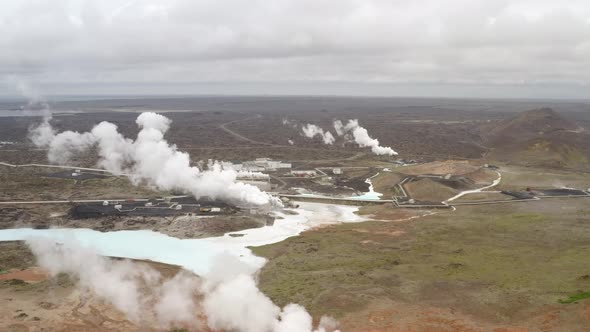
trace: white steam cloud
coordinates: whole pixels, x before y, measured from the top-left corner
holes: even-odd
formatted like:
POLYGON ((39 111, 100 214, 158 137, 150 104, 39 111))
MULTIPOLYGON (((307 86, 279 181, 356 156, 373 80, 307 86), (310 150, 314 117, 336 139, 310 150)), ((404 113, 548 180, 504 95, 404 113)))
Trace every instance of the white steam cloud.
POLYGON ((334 143, 335 139, 331 132, 327 131, 325 131, 320 127, 316 125, 312 124, 306 124, 306 125, 302 127, 302 134, 306 137, 310 138, 314 138, 316 136, 320 136, 322 139, 324 144, 326 144, 330 145, 334 143))
MULTIPOLYGON (((283 126, 290 127, 293 129, 298 130, 299 126, 297 122, 298 121, 287 119, 289 118, 283 118, 282 121, 283 126)), ((287 141, 289 145, 294 145, 295 143, 292 139, 288 139, 287 141)))
POLYGON ((28 136, 33 143, 37 146, 49 146, 51 142, 54 138, 56 134, 56 130, 51 126, 50 122, 52 119, 52 114, 48 111, 43 117, 43 122, 36 127, 31 129, 28 136))
POLYGON ((321 317, 318 328, 313 331, 312 316, 300 305, 291 303, 282 308, 278 307, 265 295, 259 290, 253 277, 256 272, 254 268, 240 261, 235 256, 223 255, 217 258, 209 274, 205 276, 202 291, 205 295, 203 302, 203 309, 208 321, 209 327, 215 330, 221 330, 247 332, 265 331, 270 332, 320 332, 337 331, 338 324, 333 318, 326 316, 321 317))
MULTIPOLYGON (((354 119, 345 124, 339 120, 334 120, 333 125, 336 133, 339 137, 343 137, 347 141, 355 142, 361 147, 370 147, 372 152, 377 155, 389 155, 387 156, 397 155, 398 153, 389 147, 381 146, 379 140, 370 137, 367 130, 359 125, 358 120, 354 119)), ((331 145, 335 142, 335 138, 330 131, 326 131, 322 128, 313 124, 307 124, 302 127, 302 135, 309 138, 320 136, 325 144, 331 145)), ((289 124, 289 120, 283 120, 283 124, 289 124)))
POLYGON ((287 126, 293 128, 293 129, 297 129, 298 128, 298 124, 297 121, 288 119, 289 118, 283 118, 282 121, 283 126, 287 126))
POLYGON ((190 156, 165 140, 164 136, 170 127, 171 120, 159 114, 146 112, 139 115, 136 122, 140 130, 135 140, 123 137, 115 124, 108 122, 101 122, 89 132, 82 133, 71 131, 67 131, 56 134, 50 123, 50 119, 45 119, 41 125, 31 130, 30 137, 35 145, 49 148, 48 158, 51 163, 66 164, 77 154, 96 146, 100 157, 99 166, 116 174, 127 174, 135 185, 144 183, 162 190, 179 190, 197 197, 208 196, 222 199, 235 203, 244 203, 256 205, 273 204, 280 204, 276 199, 254 186, 237 181, 238 174, 235 170, 224 168, 220 163, 212 162, 206 170, 191 165, 190 156))
POLYGON ((155 287, 156 291, 157 300, 154 305, 154 309, 158 322, 162 325, 168 327, 173 326, 178 323, 183 323, 190 322, 191 325, 199 325, 198 321, 195 317, 199 311, 199 308, 194 295, 199 292, 201 284, 199 280, 193 275, 185 271, 181 271, 172 278, 160 285, 155 287))
POLYGON ((112 260, 98 255, 92 250, 72 242, 67 242, 58 244, 48 239, 37 238, 26 241, 37 258, 38 265, 49 271, 53 277, 63 272, 74 278, 81 289, 95 294, 101 299, 111 304, 117 309, 126 315, 128 319, 136 323, 154 320, 163 327, 167 327, 173 324, 192 320, 195 314, 194 307, 190 305, 193 301, 194 291, 198 289, 200 282, 195 276, 188 273, 180 273, 173 278, 163 283, 161 275, 155 270, 144 264, 138 264, 128 260, 112 260), (151 294, 144 290, 149 288, 151 294), (184 288, 181 292, 179 286, 184 288))
POLYGON ((122 312, 133 322, 147 324, 154 322, 161 328, 171 328, 177 326, 199 327, 204 316, 210 329, 244 332, 322 332, 337 331, 337 322, 330 317, 322 317, 317 329, 313 330, 311 316, 301 305, 289 304, 282 309, 277 306, 258 289, 254 278, 255 268, 240 261, 235 257, 228 254, 218 256, 212 269, 202 280, 187 272, 182 271, 172 278, 164 281, 160 273, 147 265, 134 263, 128 260, 112 260, 98 255, 92 250, 71 241, 58 244, 45 238, 35 238, 27 240, 41 267, 46 269, 54 276, 60 273, 66 273, 74 278, 83 290, 90 291, 122 312))
POLYGON ((216 163, 221 165, 222 170, 236 170, 237 178, 241 179, 252 180, 262 180, 266 181, 270 180, 270 176, 268 174, 260 172, 237 169, 236 168, 233 163, 229 162, 209 160, 207 166, 208 164, 208 169, 213 169, 216 163))
POLYGON ((377 155, 397 155, 398 153, 389 147, 385 147, 380 145, 379 140, 370 137, 367 130, 359 125, 358 120, 354 119, 355 120, 349 120, 347 124, 345 125, 339 120, 334 121, 333 125, 336 132, 338 136, 344 136, 345 139, 356 142, 360 147, 370 147, 372 152, 377 155))
POLYGON ((52 119, 52 114, 48 104, 40 93, 26 82, 17 78, 13 78, 17 91, 28 100, 28 105, 24 108, 24 112, 32 112, 32 110, 36 108, 40 109, 41 115, 43 119, 42 123, 35 128, 29 131, 29 138, 36 146, 44 146, 49 145, 56 133, 50 123, 52 119))

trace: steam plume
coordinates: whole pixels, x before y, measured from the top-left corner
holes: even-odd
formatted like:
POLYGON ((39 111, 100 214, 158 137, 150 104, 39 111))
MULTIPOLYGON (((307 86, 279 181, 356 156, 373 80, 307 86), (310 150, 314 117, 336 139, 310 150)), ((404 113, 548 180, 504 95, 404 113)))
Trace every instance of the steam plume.
POLYGON ((283 118, 282 121, 283 126, 287 126, 293 128, 293 129, 297 129, 298 128, 298 124, 297 121, 288 119, 289 118, 283 118))
POLYGON ((43 122, 36 127, 32 128, 29 132, 29 137, 35 146, 42 146, 44 147, 49 145, 55 136, 56 132, 53 128, 50 123, 52 116, 48 110, 43 117, 43 122))
POLYGON ((202 290, 206 294, 203 305, 208 320, 209 328, 247 332, 267 331, 272 332, 316 332, 337 331, 337 322, 332 318, 323 315, 317 330, 312 329, 312 318, 303 307, 297 304, 288 304, 282 309, 277 306, 257 288, 256 283, 253 277, 255 270, 250 266, 240 261, 236 257, 228 255, 221 255, 216 260, 211 270, 205 277, 202 290))
MULTIPOLYGON (((121 311, 132 321, 138 323, 149 323, 153 319, 161 328, 170 328, 177 325, 198 327, 202 311, 210 328, 244 332, 312 332, 312 318, 302 306, 295 304, 289 304, 282 309, 277 306, 259 290, 253 277, 257 269, 228 254, 218 256, 210 272, 201 280, 187 272, 181 272, 172 278, 163 282, 160 273, 148 266, 127 260, 111 260, 98 255, 92 250, 82 246, 71 240, 58 244, 48 239, 40 238, 26 240, 37 259, 39 265, 47 270, 54 276, 60 273, 67 273, 76 280, 79 287, 92 292, 121 311)), ((337 323, 329 317, 322 317, 317 332, 336 331, 337 323)))
POLYGON ((334 121, 333 125, 336 132, 338 136, 344 136, 345 139, 354 141, 356 143, 361 147, 370 147, 372 152, 377 155, 395 155, 399 154, 392 149, 393 148, 381 146, 378 140, 370 137, 367 130, 359 125, 358 120, 354 119, 355 120, 349 120, 347 124, 345 125, 339 120, 334 121))
POLYGON ((198 325, 196 316, 199 311, 198 304, 196 303, 194 295, 199 291, 200 283, 193 275, 185 271, 181 271, 172 278, 166 281, 160 286, 156 286, 156 295, 158 299, 154 306, 155 313, 160 325, 168 327, 173 326, 177 323, 191 322, 191 325, 198 325))
POLYGON ((17 91, 28 100, 28 104, 24 110, 26 112, 30 112, 34 109, 40 109, 42 119, 42 123, 33 129, 32 127, 29 133, 29 137, 35 145, 40 146, 48 145, 55 135, 55 131, 52 127, 50 123, 52 119, 52 114, 48 104, 40 93, 26 82, 20 79, 14 78, 17 91))
POLYGON ((69 242, 58 244, 48 239, 38 238, 26 241, 35 255, 40 266, 49 271, 52 277, 64 272, 76 280, 80 288, 90 291, 103 300, 108 302, 127 316, 130 321, 137 322, 146 321, 148 317, 147 313, 154 310, 149 305, 152 300, 149 295, 141 291, 142 286, 146 286, 160 296, 162 302, 156 301, 155 308, 170 304, 169 310, 157 310, 157 320, 165 324, 175 321, 182 321, 193 313, 186 311, 191 307, 179 306, 179 302, 185 304, 191 300, 190 286, 185 292, 175 292, 168 282, 173 282, 185 285, 191 283, 187 275, 181 274, 159 287, 162 278, 159 273, 146 265, 136 264, 128 260, 111 260, 98 255, 91 249, 69 242))
POLYGON ((334 143, 335 139, 331 132, 327 131, 324 131, 323 129, 316 125, 312 124, 306 124, 306 125, 302 127, 302 131, 303 135, 309 138, 313 138, 316 136, 320 136, 325 144, 326 144, 330 145, 334 143))
POLYGON ((162 190, 177 190, 192 194, 196 197, 207 196, 224 199, 231 202, 258 205, 269 204, 280 204, 277 200, 254 186, 237 181, 238 173, 233 170, 224 168, 220 163, 210 163, 208 169, 204 170, 191 165, 190 156, 165 140, 164 136, 170 127, 171 120, 159 114, 146 112, 139 115, 136 122, 140 130, 135 141, 120 134, 116 125, 109 122, 101 122, 89 132, 82 133, 67 131, 56 134, 48 119, 31 131, 31 137, 36 145, 49 148, 48 158, 51 163, 65 164, 71 161, 73 156, 96 145, 100 159, 98 165, 115 174, 127 174, 135 185, 144 183, 162 190))
MULTIPOLYGON (((377 155, 397 155, 398 153, 389 147, 381 146, 378 139, 371 138, 366 129, 360 126, 357 119, 349 120, 347 124, 343 124, 341 120, 334 120, 333 125, 337 135, 344 138, 347 141, 353 141, 361 147, 370 147, 372 152, 377 155)), ((331 145, 335 142, 335 138, 330 131, 326 131, 317 125, 311 124, 307 124, 302 127, 302 135, 311 138, 316 136, 320 136, 325 144, 331 145)))

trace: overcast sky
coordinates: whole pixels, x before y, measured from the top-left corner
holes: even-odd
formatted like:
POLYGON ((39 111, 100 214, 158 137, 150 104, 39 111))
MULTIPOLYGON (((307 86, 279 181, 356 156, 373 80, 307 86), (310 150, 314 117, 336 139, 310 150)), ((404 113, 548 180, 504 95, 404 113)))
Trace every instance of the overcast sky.
POLYGON ((247 94, 333 94, 426 96, 586 98, 590 79, 590 0, 544 0, 165 0, 96 0, 1 0, 0 8, 0 95, 16 94, 16 82, 27 82, 47 94, 206 94, 210 93, 247 94))

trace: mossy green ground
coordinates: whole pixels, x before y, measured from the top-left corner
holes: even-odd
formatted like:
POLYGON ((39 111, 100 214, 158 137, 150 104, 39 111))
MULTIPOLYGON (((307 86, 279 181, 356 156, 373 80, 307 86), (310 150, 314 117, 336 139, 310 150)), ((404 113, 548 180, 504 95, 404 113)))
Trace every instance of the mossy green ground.
POLYGON ((560 299, 559 302, 563 304, 568 304, 578 302, 578 301, 590 298, 590 292, 582 292, 572 295, 565 299, 560 299))
POLYGON ((403 223, 373 221, 354 224, 345 224, 307 232, 278 244, 254 248, 254 253, 270 258, 260 275, 260 288, 281 306, 292 301, 304 305, 315 314, 330 314, 338 317, 363 308, 372 301, 384 298, 407 303, 437 305, 456 308, 466 313, 492 320, 511 321, 526 318, 536 308, 549 304, 559 304, 558 300, 580 292, 590 290, 590 270, 590 216, 586 213, 589 200, 559 200, 460 208, 456 211, 440 211, 435 215, 403 223))
POLYGON ((24 245, 20 242, 16 241, 9 241, 5 242, 0 242, 0 274, 6 273, 14 269, 24 269, 33 265, 35 260, 34 257, 30 251, 25 249, 24 245))

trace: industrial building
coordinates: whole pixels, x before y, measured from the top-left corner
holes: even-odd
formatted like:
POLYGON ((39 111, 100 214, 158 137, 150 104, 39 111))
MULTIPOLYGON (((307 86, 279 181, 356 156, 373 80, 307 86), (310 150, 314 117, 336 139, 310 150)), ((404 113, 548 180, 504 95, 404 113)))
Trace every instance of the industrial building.
POLYGON ((317 175, 317 171, 315 170, 293 170, 289 173, 292 175, 298 177, 313 177, 317 175))
POLYGON ((77 205, 71 209, 70 214, 75 218, 93 218, 105 216, 160 216, 199 215, 222 214, 234 213, 237 209, 227 204, 222 202, 204 199, 200 200, 190 197, 180 197, 167 200, 163 199, 154 199, 147 201, 136 201, 132 200, 110 201, 105 200, 101 203, 89 203, 77 205))
POLYGON ((242 163, 235 163, 231 166, 234 170, 239 171, 261 172, 266 171, 276 171, 280 169, 288 169, 292 168, 292 163, 285 163, 281 161, 276 161, 269 158, 258 158, 251 161, 245 161, 242 163))
POLYGON ((268 181, 248 180, 239 179, 240 182, 258 187, 260 190, 264 191, 268 191, 272 190, 272 184, 268 181))

